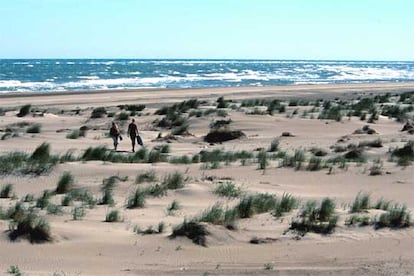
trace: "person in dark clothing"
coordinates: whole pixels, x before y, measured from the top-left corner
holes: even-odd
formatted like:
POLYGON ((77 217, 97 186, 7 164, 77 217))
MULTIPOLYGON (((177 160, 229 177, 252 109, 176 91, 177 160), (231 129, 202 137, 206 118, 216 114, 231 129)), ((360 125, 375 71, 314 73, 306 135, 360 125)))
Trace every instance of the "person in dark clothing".
POLYGON ((120 131, 118 125, 114 122, 112 122, 112 125, 110 129, 110 136, 113 140, 114 149, 115 151, 117 150, 118 140, 118 139, 122 137, 120 137, 120 131))
POLYGON ((136 124, 135 123, 135 119, 132 119, 131 123, 128 126, 128 134, 131 140, 132 146, 132 152, 136 152, 135 151, 136 138, 138 134, 138 129, 136 124))

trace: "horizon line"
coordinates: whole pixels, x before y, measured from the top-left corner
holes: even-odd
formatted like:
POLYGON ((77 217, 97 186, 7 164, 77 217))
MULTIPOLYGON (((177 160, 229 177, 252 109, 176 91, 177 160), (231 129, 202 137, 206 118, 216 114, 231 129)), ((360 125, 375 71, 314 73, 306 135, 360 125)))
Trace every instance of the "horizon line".
POLYGON ((364 62, 414 62, 414 60, 404 60, 392 59, 388 60, 386 59, 382 60, 378 59, 301 59, 295 58, 291 59, 285 58, 278 59, 266 58, 205 58, 135 58, 115 57, 117 58, 103 57, 96 58, 90 57, 84 57, 80 58, 74 57, 67 58, 57 57, 41 57, 19 58, 12 58, 8 57, 6 58, 0 57, 0 60, 174 60, 179 61, 184 60, 195 61, 199 60, 200 61, 317 61, 328 62, 332 61, 343 62, 351 61, 364 62))

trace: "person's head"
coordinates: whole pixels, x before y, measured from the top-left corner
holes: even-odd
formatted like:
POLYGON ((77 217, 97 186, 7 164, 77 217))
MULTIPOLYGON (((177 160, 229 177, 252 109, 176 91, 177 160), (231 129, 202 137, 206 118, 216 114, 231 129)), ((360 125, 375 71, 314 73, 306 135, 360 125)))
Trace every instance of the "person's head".
POLYGON ((133 117, 132 122, 133 123, 135 123, 135 119, 133 117))
POLYGON ((116 125, 116 123, 114 122, 112 122, 112 126, 115 127, 116 125))

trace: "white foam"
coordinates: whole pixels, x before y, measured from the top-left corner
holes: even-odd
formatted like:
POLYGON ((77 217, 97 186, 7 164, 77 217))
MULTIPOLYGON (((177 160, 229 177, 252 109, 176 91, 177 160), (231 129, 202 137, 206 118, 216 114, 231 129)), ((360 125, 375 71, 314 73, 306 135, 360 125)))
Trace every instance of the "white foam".
POLYGON ((80 76, 77 78, 82 79, 92 80, 101 79, 97 76, 80 76))

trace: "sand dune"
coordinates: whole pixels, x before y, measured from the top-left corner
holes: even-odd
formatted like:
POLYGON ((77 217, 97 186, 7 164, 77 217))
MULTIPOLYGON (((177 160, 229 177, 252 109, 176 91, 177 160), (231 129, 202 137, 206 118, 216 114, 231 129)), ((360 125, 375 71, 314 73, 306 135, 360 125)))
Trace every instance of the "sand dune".
MULTIPOLYGON (((112 176, 124 179, 115 184, 114 192, 115 206, 97 205, 93 208, 85 207, 86 214, 81 220, 73 220, 73 206, 62 207, 62 215, 47 214, 46 209, 39 212, 49 220, 53 241, 39 244, 32 244, 25 239, 9 241, 9 220, 0 220, 0 274, 4 274, 12 265, 16 265, 26 275, 147 275, 409 275, 414 272, 414 227, 399 229, 345 226, 345 220, 350 217, 349 206, 359 192, 370 193, 372 203, 382 198, 406 205, 409 210, 414 210, 414 165, 400 166, 390 159, 390 150, 404 146, 414 136, 402 131, 403 123, 381 115, 371 125, 356 116, 343 116, 341 121, 311 118, 311 105, 288 105, 290 98, 314 101, 320 99, 354 100, 388 93, 397 95, 414 90, 413 83, 385 84, 316 85, 242 88, 112 91, 38 94, 12 94, 0 95, 0 107, 7 111, 0 118, 0 135, 6 135, 6 128, 13 128, 18 135, 0 141, 0 156, 15 151, 30 153, 43 142, 49 143, 53 154, 63 154, 72 149, 73 156, 80 156, 89 147, 104 146, 112 150, 112 140, 106 136, 113 117, 90 119, 91 111, 100 105, 116 115, 121 112, 117 105, 126 104, 143 104, 147 106, 136 119, 147 149, 151 150, 167 143, 157 138, 160 132, 164 138, 171 130, 154 126, 153 121, 163 116, 153 114, 159 107, 194 98, 206 101, 198 108, 204 111, 214 107, 219 96, 232 100, 235 107, 224 109, 228 115, 222 118, 215 113, 189 119, 189 135, 170 140, 168 158, 186 155, 190 157, 202 151, 220 150, 233 152, 245 150, 256 156, 262 148, 266 150, 275 138, 279 138, 279 150, 291 155, 300 148, 310 158, 310 148, 324 149, 332 157, 342 154, 334 152, 332 148, 341 138, 346 140, 343 145, 352 144, 381 139, 383 148, 367 147, 363 150, 368 160, 364 163, 349 162, 345 169, 335 165, 315 171, 280 166, 281 159, 270 159, 265 171, 258 169, 257 157, 245 161, 223 162, 214 170, 202 163, 176 164, 169 162, 145 163, 118 163, 105 161, 75 161, 59 163, 50 172, 38 176, 9 173, 0 175, 0 186, 13 183, 15 198, 0 198, 0 205, 4 212, 27 194, 33 194, 37 199, 45 189, 54 190, 63 172, 70 172, 75 178, 75 187, 88 189, 96 199, 100 199, 103 180, 112 176), (210 233, 207 237, 207 247, 196 245, 187 237, 168 238, 174 226, 201 213, 219 201, 224 206, 234 206, 240 200, 220 197, 212 193, 220 180, 235 183, 245 194, 268 193, 280 198, 284 193, 292 193, 303 204, 308 200, 320 200, 326 197, 334 199, 339 220, 333 233, 326 235, 308 233, 300 238, 292 231, 286 232, 302 205, 278 219, 268 212, 237 220, 237 230, 229 230, 220 225, 204 224, 210 233), (153 170, 158 178, 154 183, 160 183, 166 175, 179 171, 187 180, 184 188, 169 190, 165 196, 155 197, 147 196, 145 208, 126 209, 127 198, 138 187, 145 187, 151 184, 135 184, 136 175, 153 170), (222 143, 210 144, 203 141, 211 122, 231 118, 230 128, 243 131, 246 137, 222 143), (255 107, 240 107, 241 100, 258 98, 279 99, 287 106, 284 113, 252 115, 255 107), (162 220, 165 224, 165 230, 162 234, 144 235, 134 233, 134 229, 156 228, 162 220), (21 105, 30 104, 39 116, 16 117, 21 105), (119 210, 123 221, 111 223, 104 222, 106 214, 113 209, 119 210), (26 133, 24 128, 15 125, 23 122, 42 125, 40 133, 26 133), (67 135, 82 126, 88 126, 87 136, 68 140, 67 135), (370 169, 378 158, 382 162, 381 175, 369 175, 370 169), (167 213, 166 208, 175 199, 182 205, 172 216, 167 213), (371 135, 354 133, 367 124, 378 133, 371 135), (268 243, 250 244, 252 237, 268 239, 268 243), (291 137, 281 136, 283 132, 289 132, 291 137)), ((126 133, 118 148, 118 155, 132 156, 130 142, 126 133)), ((361 214, 372 218, 384 212, 373 208, 361 214)), ((65 195, 53 195, 50 200, 58 206, 65 195)), ((125 133, 128 121, 121 123, 121 129, 125 133)))

